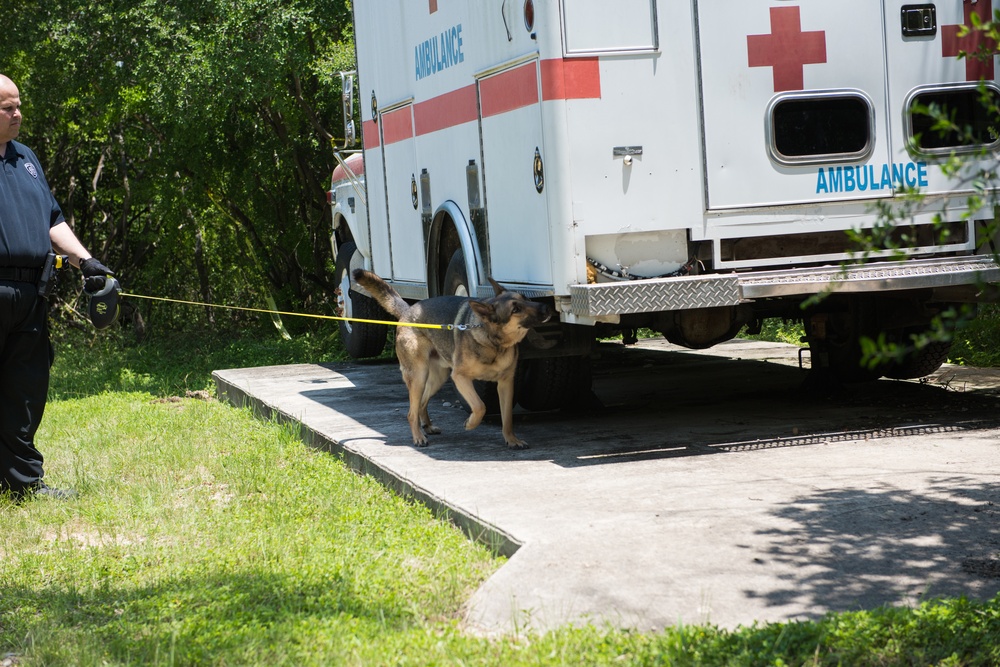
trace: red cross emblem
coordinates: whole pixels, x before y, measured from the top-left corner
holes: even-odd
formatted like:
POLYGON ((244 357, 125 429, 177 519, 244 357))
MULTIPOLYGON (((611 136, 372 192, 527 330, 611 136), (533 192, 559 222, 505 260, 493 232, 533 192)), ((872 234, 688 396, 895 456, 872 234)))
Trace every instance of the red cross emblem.
POLYGON ((434 13, 438 10, 438 0, 428 0, 429 2, 429 13, 433 14, 434 13))
MULTIPOLYGON (((994 60, 992 56, 983 59, 983 53, 995 54, 997 50, 996 42, 987 38, 983 32, 973 29, 963 37, 959 37, 960 25, 942 25, 942 57, 949 58, 958 56, 961 51, 965 53, 966 80, 994 79, 994 60)), ((982 0, 972 2, 964 0, 964 26, 973 26, 971 17, 973 13, 977 14, 984 25, 991 20, 991 2, 982 0)))
POLYGON ((747 35, 748 61, 750 67, 765 67, 769 66, 773 68, 773 83, 775 92, 791 90, 800 90, 804 88, 803 75, 804 65, 826 63, 826 52, 825 31, 801 32, 800 7, 770 7, 771 34, 747 35))

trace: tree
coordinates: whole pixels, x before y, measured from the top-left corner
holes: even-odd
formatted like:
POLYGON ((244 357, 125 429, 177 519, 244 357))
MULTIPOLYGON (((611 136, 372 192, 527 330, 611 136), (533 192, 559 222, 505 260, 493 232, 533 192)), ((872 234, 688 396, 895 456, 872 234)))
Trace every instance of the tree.
MULTIPOLYGON (((24 138, 40 155, 56 195, 81 239, 118 273, 127 292, 254 306, 272 291, 283 310, 325 309, 332 294, 328 212, 325 195, 333 160, 329 143, 339 123, 339 70, 353 67, 351 18, 348 0, 119 0, 95 4, 80 0, 27 1, 12 9, 16 29, 0 62, 0 69, 19 82, 25 111, 24 138)), ((154 320, 176 326, 189 318, 203 323, 212 313, 152 304, 145 307, 154 320)))

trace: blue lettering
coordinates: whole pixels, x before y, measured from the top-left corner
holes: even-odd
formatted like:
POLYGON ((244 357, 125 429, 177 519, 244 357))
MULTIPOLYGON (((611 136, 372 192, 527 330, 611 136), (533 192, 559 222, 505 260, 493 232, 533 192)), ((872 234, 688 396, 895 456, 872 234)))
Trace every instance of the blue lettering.
POLYGON ((892 164, 892 181, 894 187, 900 187, 903 183, 903 164, 892 164))
POLYGON ((879 189, 892 189, 892 181, 890 171, 890 166, 887 164, 882 164, 882 170, 881 181, 879 189))
POLYGON ((825 192, 829 192, 825 174, 824 168, 820 167, 818 171, 816 190, 816 193, 825 192))
POLYGON ((828 174, 830 181, 830 192, 838 192, 842 191, 842 167, 836 167, 835 169, 832 167, 828 169, 828 174))
POLYGON ((924 162, 908 162, 904 163, 883 163, 879 173, 876 166, 871 164, 853 166, 821 167, 817 170, 816 193, 827 193, 888 190, 905 187, 914 188, 928 186, 928 165, 924 162))
POLYGON ((459 24, 445 30, 435 37, 426 40, 414 47, 415 71, 415 76, 417 80, 433 75, 453 66, 464 62, 464 55, 462 35, 462 25, 459 24))
POLYGON ((869 186, 871 190, 876 190, 880 189, 880 185, 879 181, 875 178, 875 169, 874 165, 867 165, 868 171, 868 176, 869 186))

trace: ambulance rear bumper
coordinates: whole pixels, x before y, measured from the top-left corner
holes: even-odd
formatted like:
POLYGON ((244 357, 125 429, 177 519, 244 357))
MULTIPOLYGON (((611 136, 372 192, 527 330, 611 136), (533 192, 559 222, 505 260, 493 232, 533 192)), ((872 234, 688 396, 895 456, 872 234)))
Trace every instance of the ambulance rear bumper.
POLYGON ((718 274, 576 285, 570 287, 571 309, 574 314, 582 316, 596 316, 738 305, 760 299, 805 296, 825 292, 856 293, 961 286, 1000 282, 1000 266, 992 255, 873 263, 845 266, 840 265, 758 272, 718 274))

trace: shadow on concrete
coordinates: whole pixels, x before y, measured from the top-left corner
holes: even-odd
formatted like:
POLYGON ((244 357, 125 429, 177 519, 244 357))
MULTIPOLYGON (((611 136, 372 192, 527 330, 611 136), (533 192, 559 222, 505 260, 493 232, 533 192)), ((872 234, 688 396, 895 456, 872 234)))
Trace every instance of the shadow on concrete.
MULTIPOLYGON (((432 436, 420 453, 437 460, 485 461, 496 460, 548 460, 567 468, 631 461, 680 458, 930 433, 973 430, 1000 427, 1000 399, 990 394, 956 391, 943 386, 910 381, 881 380, 871 383, 816 389, 807 382, 808 371, 795 366, 759 360, 741 360, 690 352, 603 346, 594 370, 593 400, 576 410, 533 413, 515 410, 515 431, 530 444, 527 450, 509 450, 501 440, 499 416, 488 416, 480 427, 468 433, 463 427, 467 414, 453 385, 448 382, 428 406, 433 420, 444 432, 432 436)), ((407 394, 394 361, 326 366, 351 380, 349 396, 340 389, 306 389, 302 395, 377 429, 387 446, 412 446, 406 418, 407 394)))
POLYGON ((766 591, 744 590, 746 597, 758 599, 773 607, 793 605, 816 609, 815 618, 830 610, 868 609, 892 600, 910 600, 914 603, 927 598, 966 596, 986 600, 1000 593, 1000 510, 996 486, 963 476, 940 477, 921 490, 905 490, 888 486, 878 489, 847 489, 829 490, 799 498, 771 512, 782 527, 758 531, 769 546, 758 562, 762 568, 794 565, 795 576, 766 591), (927 583, 933 573, 933 583, 927 583))

